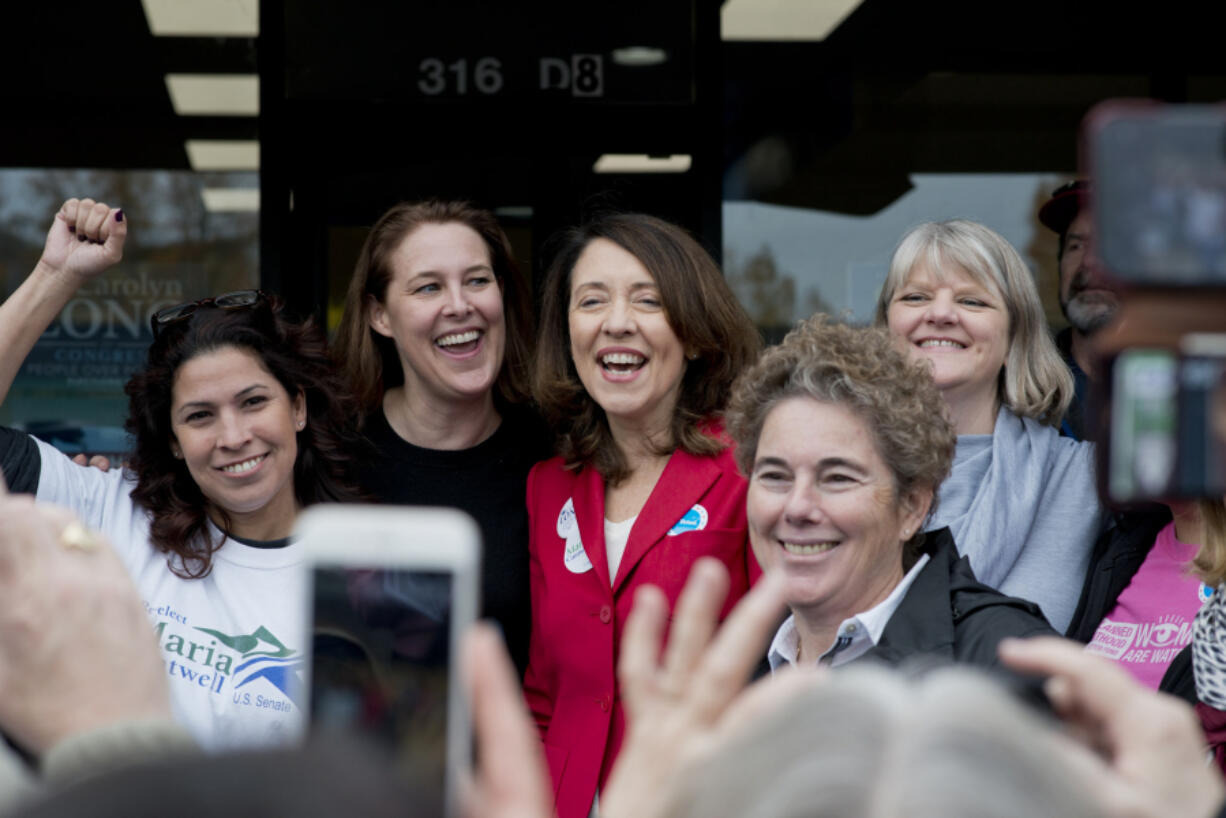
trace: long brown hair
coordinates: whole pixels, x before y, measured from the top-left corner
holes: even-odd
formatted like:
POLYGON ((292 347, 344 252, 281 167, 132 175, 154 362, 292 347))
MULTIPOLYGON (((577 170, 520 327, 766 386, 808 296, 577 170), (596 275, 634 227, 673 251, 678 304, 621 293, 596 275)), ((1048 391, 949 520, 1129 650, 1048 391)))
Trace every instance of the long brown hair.
POLYGON ((692 454, 710 455, 727 445, 711 437, 702 425, 724 410, 734 378, 755 359, 762 346, 760 334, 728 286, 714 260, 688 233, 676 226, 646 214, 607 214, 565 233, 547 275, 542 293, 541 327, 532 393, 549 423, 559 434, 558 450, 569 469, 592 464, 611 486, 628 477, 628 466, 611 433, 604 412, 585 391, 570 354, 569 312, 572 269, 585 248, 595 238, 611 241, 634 256, 648 270, 657 284, 669 324, 689 355, 667 444, 661 454, 680 448, 692 454))
POLYGON ((509 404, 526 402, 529 392, 529 374, 533 328, 526 286, 513 255, 508 238, 492 213, 462 201, 431 200, 396 204, 381 216, 366 237, 348 287, 344 311, 335 339, 334 357, 347 376, 365 414, 379 407, 385 390, 404 383, 404 374, 393 340, 375 332, 368 324, 368 298, 384 303, 393 276, 392 261, 395 251, 412 232, 426 224, 459 223, 477 232, 487 246, 494 275, 501 290, 507 338, 504 358, 496 383, 496 397, 509 404))
MULTIPOLYGON (((146 366, 124 386, 131 404, 125 427, 136 443, 126 469, 137 479, 131 498, 150 514, 150 540, 154 548, 167 554, 171 571, 185 578, 204 578, 212 569, 212 556, 225 540, 213 542, 208 525, 208 503, 183 462, 171 453, 173 385, 178 368, 196 356, 228 346, 252 352, 291 396, 304 395, 308 423, 297 435, 297 455, 293 471, 295 500, 303 506, 325 501, 340 502, 362 499, 350 472, 361 441, 356 424, 357 406, 341 376, 336 372, 327 353, 325 337, 310 321, 299 325, 281 317, 279 300, 272 298, 247 309, 225 310, 203 305, 186 318, 163 327, 150 346, 146 366)), ((229 528, 224 509, 215 509, 222 519, 222 529, 229 528)))

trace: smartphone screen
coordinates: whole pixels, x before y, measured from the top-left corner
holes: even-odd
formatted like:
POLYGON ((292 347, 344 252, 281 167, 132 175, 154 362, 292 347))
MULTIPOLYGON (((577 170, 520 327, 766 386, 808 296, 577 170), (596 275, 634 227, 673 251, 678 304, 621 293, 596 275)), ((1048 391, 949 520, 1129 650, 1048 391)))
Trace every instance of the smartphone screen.
MULTIPOLYGON (((1122 351, 1111 365, 1111 426, 1106 451, 1109 498, 1120 503, 1220 497, 1226 493, 1226 358, 1225 349, 1187 351, 1180 353, 1169 349, 1135 348, 1122 351)), ((1219 348, 1226 344, 1226 336, 1213 336, 1219 348)))
POLYGON ((1212 496, 1219 497, 1226 493, 1226 438, 1217 427, 1218 408, 1223 402, 1223 388, 1226 384, 1226 358, 1215 355, 1192 355, 1181 360, 1179 392, 1179 462, 1177 486, 1178 495, 1186 497, 1212 496))
POLYGON ((446 760, 449 667, 452 661, 450 640, 451 574, 438 571, 389 570, 372 566, 365 568, 316 566, 314 576, 313 663, 310 694, 312 730, 316 733, 353 732, 373 737, 393 753, 399 766, 416 781, 437 781, 441 803, 446 760))
POLYGON ((1164 497, 1171 486, 1177 461, 1177 356, 1170 351, 1154 349, 1129 349, 1119 354, 1114 363, 1111 405, 1109 492, 1112 499, 1121 502, 1164 497))
POLYGON ((308 508, 298 524, 308 556, 309 610, 305 613, 312 637, 311 660, 307 676, 311 736, 317 741, 338 734, 356 735, 383 746, 424 805, 438 804, 437 814, 453 814, 455 783, 470 760, 471 740, 467 707, 458 686, 457 647, 460 634, 475 618, 480 537, 473 520, 453 510, 358 506, 333 506, 308 508))

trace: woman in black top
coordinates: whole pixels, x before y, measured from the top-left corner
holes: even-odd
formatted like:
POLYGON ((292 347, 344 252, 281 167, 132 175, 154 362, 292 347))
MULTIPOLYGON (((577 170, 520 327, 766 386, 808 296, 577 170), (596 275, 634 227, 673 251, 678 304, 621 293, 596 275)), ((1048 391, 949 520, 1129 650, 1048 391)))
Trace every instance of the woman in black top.
POLYGON ((524 501, 526 476, 533 463, 549 455, 549 435, 526 401, 532 325, 526 289, 513 259, 509 241, 492 214, 463 202, 430 201, 398 204, 386 212, 371 230, 356 263, 336 341, 336 356, 363 403, 366 414, 364 430, 375 451, 364 455, 359 473, 365 489, 382 502, 456 507, 472 515, 481 527, 484 543, 482 587, 484 613, 501 625, 510 651, 521 672, 526 662, 530 610, 527 565, 527 515, 524 501))

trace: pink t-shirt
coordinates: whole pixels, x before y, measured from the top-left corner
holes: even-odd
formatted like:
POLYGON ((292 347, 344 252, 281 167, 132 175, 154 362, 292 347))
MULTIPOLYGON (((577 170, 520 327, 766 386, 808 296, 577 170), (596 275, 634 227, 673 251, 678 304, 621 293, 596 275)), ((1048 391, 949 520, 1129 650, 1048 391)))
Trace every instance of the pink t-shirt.
POLYGON ((1190 642, 1194 617, 1212 590, 1186 571, 1199 546, 1177 541, 1172 522, 1158 533, 1153 547, 1129 584, 1120 595, 1115 606, 1103 619, 1087 647, 1088 651, 1113 659, 1142 683, 1156 691, 1168 666, 1177 653, 1190 642))

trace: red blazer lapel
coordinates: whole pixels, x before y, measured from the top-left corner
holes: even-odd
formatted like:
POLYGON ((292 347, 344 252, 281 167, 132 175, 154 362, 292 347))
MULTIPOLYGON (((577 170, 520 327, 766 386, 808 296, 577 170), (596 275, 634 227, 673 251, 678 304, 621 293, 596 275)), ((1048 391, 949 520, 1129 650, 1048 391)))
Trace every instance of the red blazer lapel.
POLYGON ((587 465, 576 475, 573 487, 573 498, 579 531, 583 547, 604 590, 611 587, 607 554, 604 539, 605 504, 604 499, 605 485, 597 470, 587 465))
MULTIPOLYGON (((679 449, 674 452, 633 526, 613 586, 615 594, 641 558, 665 537, 667 533, 706 492, 722 473, 715 458, 691 455, 679 449)), ((607 573, 607 558, 604 553, 602 536, 601 551, 607 573)))

